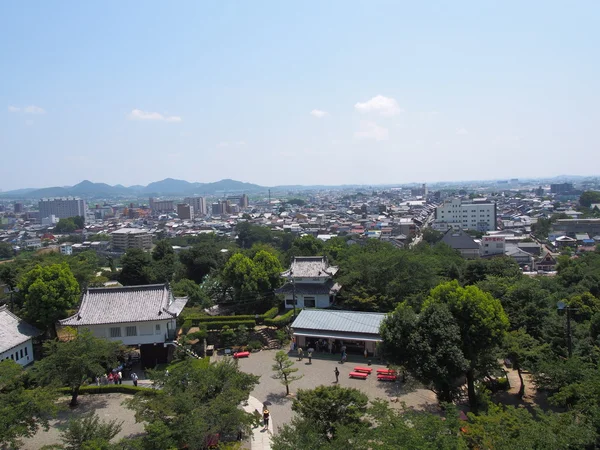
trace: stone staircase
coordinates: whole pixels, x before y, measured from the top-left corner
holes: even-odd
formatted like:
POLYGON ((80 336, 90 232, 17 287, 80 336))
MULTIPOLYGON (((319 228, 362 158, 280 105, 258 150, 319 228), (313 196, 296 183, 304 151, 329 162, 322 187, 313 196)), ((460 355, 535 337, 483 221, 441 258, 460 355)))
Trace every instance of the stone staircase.
POLYGON ((203 358, 195 353, 195 352, 190 349, 185 347, 178 342, 180 341, 173 341, 173 342, 177 348, 184 351, 190 356, 197 359, 201 359, 203 358))
POLYGON ((278 342, 275 336, 276 329, 264 326, 258 326, 255 330, 256 334, 259 335, 263 342, 267 342, 266 349, 279 349, 280 347, 278 342))

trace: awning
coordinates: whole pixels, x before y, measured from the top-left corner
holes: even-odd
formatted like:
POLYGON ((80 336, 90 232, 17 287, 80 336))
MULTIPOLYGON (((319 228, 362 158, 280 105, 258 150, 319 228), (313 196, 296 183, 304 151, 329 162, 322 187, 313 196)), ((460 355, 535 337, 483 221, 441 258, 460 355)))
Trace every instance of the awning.
POLYGON ((371 335, 344 333, 343 332, 337 333, 334 331, 318 331, 302 330, 300 331, 293 331, 293 335, 299 336, 330 339, 351 340, 360 341, 377 342, 381 342, 382 338, 371 335))

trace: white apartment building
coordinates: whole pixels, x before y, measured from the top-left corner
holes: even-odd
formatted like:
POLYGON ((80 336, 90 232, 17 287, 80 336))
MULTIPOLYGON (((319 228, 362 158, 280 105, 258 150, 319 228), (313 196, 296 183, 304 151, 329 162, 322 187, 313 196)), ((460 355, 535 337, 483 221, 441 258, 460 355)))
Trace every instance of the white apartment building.
POLYGON ((449 228, 474 230, 483 232, 495 230, 497 221, 497 212, 496 203, 484 201, 464 201, 458 198, 454 198, 446 201, 435 209, 435 229, 449 228))
POLYGON ((65 198, 43 198, 38 202, 40 220, 49 217, 53 215, 60 219, 78 216, 86 217, 86 206, 85 201, 79 198, 71 197, 67 197, 65 198))
POLYGON ((111 233, 112 251, 125 251, 130 248, 138 248, 148 250, 152 248, 152 235, 145 230, 136 228, 121 228, 111 233))
POLYGON ((0 307, 0 361, 11 359, 22 366, 26 366, 34 361, 34 356, 32 343, 32 339, 42 333, 39 330, 25 322, 11 312, 6 305, 0 307))
POLYGON ((207 208, 206 201, 204 197, 186 197, 183 202, 193 207, 195 215, 207 215, 207 208))

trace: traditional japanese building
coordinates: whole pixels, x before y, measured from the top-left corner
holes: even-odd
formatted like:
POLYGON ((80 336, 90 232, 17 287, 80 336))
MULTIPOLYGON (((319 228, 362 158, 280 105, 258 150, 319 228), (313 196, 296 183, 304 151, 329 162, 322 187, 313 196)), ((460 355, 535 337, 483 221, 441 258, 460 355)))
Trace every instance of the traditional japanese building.
POLYGON ((5 305, 0 307, 0 361, 10 359, 23 366, 26 366, 34 361, 33 345, 32 342, 33 338, 41 334, 39 330, 33 326, 23 321, 18 317, 9 311, 8 307, 5 305))
POLYGON ((297 308, 325 308, 331 306, 335 301, 336 296, 340 290, 342 286, 334 281, 334 277, 338 271, 338 266, 330 266, 325 256, 316 256, 312 257, 294 257, 289 269, 280 275, 287 280, 286 284, 276 291, 276 293, 285 295, 285 307, 289 309, 294 307, 294 300, 297 308))
POLYGON ((176 335, 176 320, 187 302, 187 298, 175 298, 168 284, 157 284, 114 288, 88 288, 83 295, 79 309, 76 314, 58 322, 63 327, 87 328, 97 337, 115 341, 121 341, 126 345, 139 347, 143 365, 153 367, 157 363, 166 362, 168 355, 167 345, 174 343, 176 335))

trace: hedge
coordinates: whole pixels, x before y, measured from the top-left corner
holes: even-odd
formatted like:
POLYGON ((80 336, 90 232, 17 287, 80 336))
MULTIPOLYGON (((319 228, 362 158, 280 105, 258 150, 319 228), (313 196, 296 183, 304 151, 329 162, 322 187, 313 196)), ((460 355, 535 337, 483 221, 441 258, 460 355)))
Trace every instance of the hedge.
MULTIPOLYGON (((185 314, 185 322, 190 321, 192 326, 199 326, 200 323, 220 322, 227 321, 248 321, 256 319, 256 315, 241 315, 219 316, 210 316, 193 313, 191 314, 185 314)), ((261 320, 273 319, 279 312, 279 307, 274 307, 257 317, 261 320)))
POLYGON ((207 330, 221 330, 224 326, 228 326, 232 329, 236 329, 241 325, 245 326, 249 329, 254 329, 255 325, 255 320, 254 319, 250 320, 240 320, 234 321, 230 320, 222 321, 216 321, 204 323, 206 326, 207 330))
POLYGON ((272 319, 276 317, 279 311, 279 309, 278 307, 274 307, 264 313, 261 318, 264 320, 265 319, 272 319))
MULTIPOLYGON (((294 318, 293 313, 294 315, 294 310, 292 309, 283 315, 277 318, 271 319, 265 319, 264 322, 265 325, 272 326, 281 327, 287 325, 287 324, 292 322, 294 318)), ((299 312, 300 308, 296 308, 296 311, 299 312)))
MULTIPOLYGON (((102 394, 115 393, 136 394, 140 392, 149 393, 157 393, 162 392, 152 388, 139 386, 127 385, 120 385, 108 384, 106 385, 88 385, 80 387, 79 394, 102 394)), ((71 388, 67 387, 58 388, 58 391, 67 394, 71 395, 71 388)))

